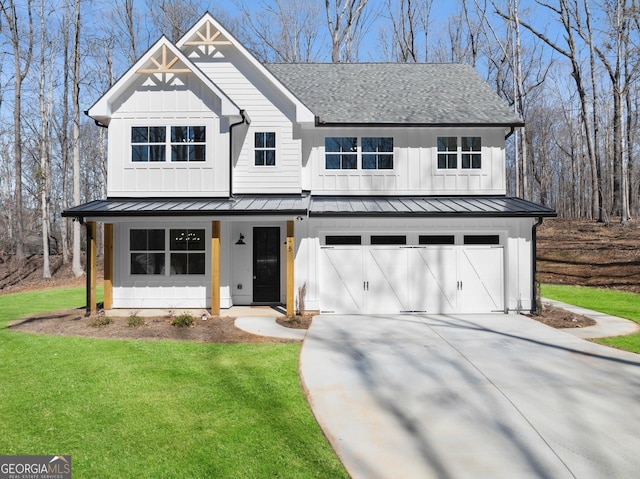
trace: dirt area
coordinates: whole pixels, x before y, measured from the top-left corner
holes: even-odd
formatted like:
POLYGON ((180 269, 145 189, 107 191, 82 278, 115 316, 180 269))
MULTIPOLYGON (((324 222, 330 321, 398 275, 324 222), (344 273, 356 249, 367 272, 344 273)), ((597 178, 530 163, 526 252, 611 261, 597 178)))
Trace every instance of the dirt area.
MULTIPOLYGON (((640 225, 632 221, 625 228, 616 223, 606 225, 587 220, 547 219, 538 230, 538 275, 541 282, 593 286, 625 290, 640 293, 640 225)), ((192 340, 206 342, 279 342, 238 330, 233 324, 235 318, 213 317, 205 321, 197 319, 191 327, 180 328, 172 325, 170 317, 145 318, 143 326, 130 327, 127 318, 112 318, 109 324, 95 325, 105 320, 103 316, 84 318, 84 308, 40 315, 14 322, 12 328, 36 333, 113 338, 192 340)), ((42 256, 32 255, 20 266, 7 257, 0 257, 0 294, 65 286, 84 285, 84 277, 74 278, 70 266, 62 266, 62 257, 52 257, 53 280, 42 280, 42 256)), ((556 328, 584 327, 593 324, 592 320, 561 309, 546 306, 543 312, 534 318, 556 328)), ((277 321, 286 327, 307 329, 313 316, 307 315, 293 320, 282 318, 277 321)), ((102 275, 102 267, 99 263, 97 275, 100 281, 102 275)))
POLYGON ((541 282, 548 283, 590 286, 624 290, 640 294, 640 224, 636 221, 631 221, 624 227, 618 222, 613 222, 608 225, 587 220, 546 219, 538 231, 538 277, 541 282))

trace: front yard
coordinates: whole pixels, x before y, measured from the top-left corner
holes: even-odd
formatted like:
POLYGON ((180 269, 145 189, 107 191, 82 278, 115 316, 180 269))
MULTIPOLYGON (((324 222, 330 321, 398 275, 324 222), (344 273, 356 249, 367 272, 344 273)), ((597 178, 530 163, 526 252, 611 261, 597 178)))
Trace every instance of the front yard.
POLYGON ((95 339, 28 334, 6 330, 9 321, 28 314, 68 308, 83 304, 85 288, 71 288, 0 296, 0 416, 2 423, 0 454, 71 454, 74 478, 95 478, 150 477, 177 478, 348 477, 322 434, 309 409, 300 386, 297 369, 300 344, 212 344, 195 342, 95 339))

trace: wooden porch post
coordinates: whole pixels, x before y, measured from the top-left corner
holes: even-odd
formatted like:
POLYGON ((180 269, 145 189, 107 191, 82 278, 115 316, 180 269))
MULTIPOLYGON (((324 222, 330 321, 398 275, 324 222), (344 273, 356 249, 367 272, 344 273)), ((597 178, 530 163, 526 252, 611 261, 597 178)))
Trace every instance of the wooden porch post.
POLYGON ((87 226, 86 230, 87 236, 87 249, 86 253, 87 257, 87 312, 91 317, 97 313, 96 294, 96 256, 97 252, 96 243, 96 222, 87 222, 87 226))
POLYGON ((287 221, 286 258, 286 304, 287 316, 292 317, 295 313, 295 307, 294 303, 295 299, 294 290, 294 254, 295 250, 294 229, 294 221, 292 220, 287 221))
POLYGON ((220 314, 220 271, 221 267, 220 254, 220 221, 212 221, 211 248, 211 315, 216 316, 220 314))
POLYGON ((112 308, 113 296, 113 224, 104 224, 104 254, 103 258, 104 264, 104 310, 109 310, 112 308))

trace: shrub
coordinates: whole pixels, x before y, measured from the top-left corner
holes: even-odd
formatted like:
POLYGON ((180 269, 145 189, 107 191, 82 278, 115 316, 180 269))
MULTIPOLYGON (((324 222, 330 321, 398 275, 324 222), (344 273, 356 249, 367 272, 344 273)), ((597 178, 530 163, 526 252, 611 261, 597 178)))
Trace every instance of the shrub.
POLYGON ((144 325, 145 324, 145 320, 141 317, 136 314, 133 314, 129 316, 127 320, 128 326, 132 328, 136 328, 144 325))
POLYGON ((189 327, 195 322, 196 318, 190 314, 188 313, 183 313, 178 316, 174 318, 171 322, 172 325, 178 327, 189 327))
POLYGON ((113 323, 113 319, 111 317, 107 316, 102 316, 98 317, 90 323, 90 326, 95 327, 101 327, 106 326, 112 323, 113 323))

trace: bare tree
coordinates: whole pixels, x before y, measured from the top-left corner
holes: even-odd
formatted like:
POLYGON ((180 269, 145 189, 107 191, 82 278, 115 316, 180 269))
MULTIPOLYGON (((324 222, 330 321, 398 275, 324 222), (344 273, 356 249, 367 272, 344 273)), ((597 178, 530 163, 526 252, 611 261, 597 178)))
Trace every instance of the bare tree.
MULTIPOLYGON (((81 203, 80 190, 80 100, 80 45, 81 13, 80 4, 81 0, 75 0, 74 7, 74 37, 71 57, 72 61, 71 71, 72 81, 73 133, 73 198, 75 207, 81 203)), ((84 272, 81 264, 81 237, 80 222, 73 222, 73 233, 72 268, 73 274, 77 277, 81 276, 84 272)))
POLYGON ((16 258, 20 261, 25 260, 24 243, 23 210, 22 173, 22 128, 21 124, 22 84, 28 73, 32 58, 34 39, 34 31, 31 4, 31 0, 26 1, 26 11, 28 18, 27 32, 21 32, 17 9, 13 0, 0 2, 0 8, 7 24, 14 58, 14 109, 13 113, 14 129, 14 156, 15 172, 14 207, 15 211, 14 218, 15 252, 16 258), (26 45, 22 44, 26 37, 26 45))
POLYGON ((321 16, 321 10, 317 4, 303 0, 275 0, 270 2, 264 1, 260 4, 260 10, 254 3, 250 7, 243 3, 237 4, 242 12, 242 20, 241 24, 244 28, 240 32, 247 47, 263 62, 271 61, 292 63, 316 61, 319 57, 319 27, 321 16))
POLYGON ((157 30, 167 36, 171 41, 176 42, 202 15, 201 7, 200 3, 194 0, 147 0, 147 10, 150 16, 151 21, 157 30))
POLYGON ((369 26, 365 10, 369 0, 325 0, 325 5, 327 24, 331 39, 332 49, 331 62, 349 62, 357 60, 359 45, 363 34, 369 26))

